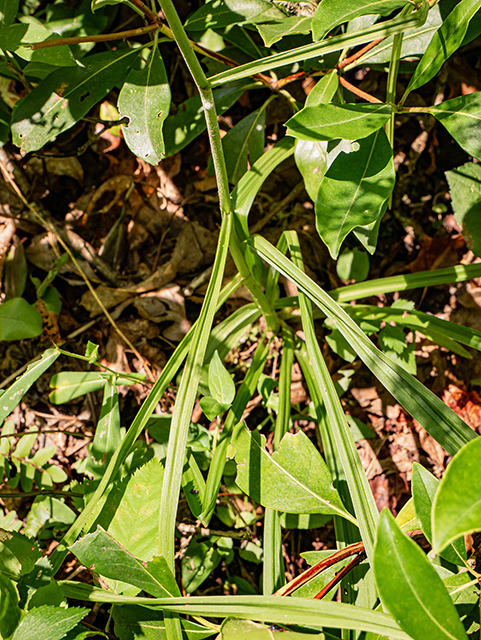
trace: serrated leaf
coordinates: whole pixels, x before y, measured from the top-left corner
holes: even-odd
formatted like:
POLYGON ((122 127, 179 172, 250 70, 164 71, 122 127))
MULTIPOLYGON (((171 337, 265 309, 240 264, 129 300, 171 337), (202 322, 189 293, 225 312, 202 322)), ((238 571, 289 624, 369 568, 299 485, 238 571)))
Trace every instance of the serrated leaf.
POLYGON ((165 148, 163 136, 163 124, 169 113, 171 98, 170 88, 164 64, 158 49, 154 49, 147 68, 140 70, 132 69, 122 87, 118 101, 120 117, 129 117, 129 124, 121 126, 126 143, 133 153, 152 165, 156 165, 165 156, 165 148))
POLYGON ((453 458, 447 468, 438 490, 435 496, 432 511, 432 524, 433 548, 437 553, 461 535, 481 529, 481 475, 479 471, 481 456, 481 436, 463 447, 453 458))
POLYGON ((476 92, 449 100, 429 109, 429 112, 433 114, 442 124, 465 151, 477 159, 481 161, 481 92, 476 92))
POLYGON ((43 353, 41 358, 30 365, 25 373, 16 379, 16 381, 0 396, 0 425, 19 403, 24 395, 36 381, 55 361, 61 353, 56 349, 49 349, 43 353))
POLYGON ((208 376, 209 380, 209 389, 214 399, 220 403, 230 405, 234 399, 235 395, 235 384, 222 362, 217 350, 216 350, 209 364, 209 372, 208 376))
POLYGON ((241 423, 234 433, 232 443, 237 466, 237 475, 236 482, 240 488, 256 502, 265 507, 291 513, 326 513, 338 515, 353 522, 354 518, 347 512, 341 501, 337 490, 333 488, 330 474, 321 456, 304 433, 300 431, 295 435, 288 433, 284 436, 277 451, 271 456, 265 451, 265 438, 256 431, 251 432, 241 423))
POLYGON ((88 534, 76 542, 70 549, 79 560, 92 570, 107 578, 124 582, 135 586, 156 597, 165 597, 174 596, 179 594, 178 588, 164 558, 160 556, 156 556, 150 561, 146 563, 133 556, 99 525, 94 533, 88 534))
POLYGON ((467 245, 477 256, 481 256, 481 165, 471 162, 445 173, 450 188, 450 192, 455 218, 460 226, 467 245))
MULTIPOLYGON (((413 464, 412 487, 413 498, 416 515, 420 522, 424 534, 428 542, 432 543, 432 537, 431 516, 433 500, 440 483, 430 472, 419 464, 415 462, 413 464)), ((445 559, 453 564, 462 566, 467 558, 464 539, 460 538, 443 550, 440 555, 445 559)))
POLYGON ((401 8, 407 3, 403 0, 361 0, 323 0, 318 6, 312 20, 313 36, 314 40, 321 40, 330 31, 340 24, 350 21, 357 17, 365 15, 378 14, 385 16, 390 14, 396 9, 401 8))
POLYGON ((389 105, 381 104, 346 104, 342 105, 328 104, 320 104, 304 108, 286 122, 287 134, 303 140, 327 141, 337 139, 358 140, 367 137, 384 126, 391 116, 391 109, 389 105))
POLYGON ((379 332, 379 343, 381 348, 387 351, 391 350, 398 354, 401 354, 407 349, 406 336, 401 327, 388 324, 379 332))
POLYGON ((154 457, 141 467, 131 476, 127 480, 117 481, 110 491, 97 523, 107 530, 128 552, 145 561, 152 559, 158 553, 158 523, 164 466, 154 457))
POLYGON ((73 607, 68 608, 51 606, 42 606, 31 609, 27 612, 12 637, 12 640, 32 640, 44 638, 51 640, 60 640, 86 616, 89 610, 85 608, 73 607))
POLYGON ((0 305, 0 340, 6 341, 27 339, 39 336, 42 332, 42 317, 26 300, 20 297, 16 297, 9 300, 0 305))
POLYGON ((320 186, 315 204, 316 224, 319 235, 328 247, 332 257, 337 258, 342 243, 347 235, 358 226, 370 224, 378 219, 395 184, 395 174, 391 148, 385 133, 382 129, 357 142, 359 149, 348 154, 341 152, 331 164, 320 186))
POLYGON ((382 602, 403 630, 415 640, 467 640, 466 634, 450 597, 440 578, 422 550, 416 543, 401 532, 390 512, 385 508, 380 517, 374 556, 374 571, 376 582, 382 602))
POLYGON ((425 84, 436 75, 445 61, 459 48, 462 43, 467 30, 470 20, 481 7, 481 0, 461 0, 453 9, 433 36, 409 83, 406 93, 407 94, 425 84))
POLYGON ((59 69, 50 74, 31 92, 24 98, 16 103, 12 118, 12 128, 13 142, 25 152, 38 150, 48 142, 54 139, 61 133, 69 129, 109 92, 115 85, 121 83, 139 53, 138 49, 130 50, 117 50, 96 54, 83 59, 84 66, 76 66, 68 69, 67 74, 64 69, 59 69))

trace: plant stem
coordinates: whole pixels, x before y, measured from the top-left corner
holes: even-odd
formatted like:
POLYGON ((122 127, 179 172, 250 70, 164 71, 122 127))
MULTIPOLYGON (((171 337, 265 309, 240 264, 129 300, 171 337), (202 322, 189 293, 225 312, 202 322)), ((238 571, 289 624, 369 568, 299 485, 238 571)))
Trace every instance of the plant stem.
MULTIPOLYGON (((220 209, 222 215, 232 215, 232 206, 230 197, 228 177, 212 88, 193 49, 175 8, 172 0, 159 0, 160 5, 183 57, 197 86, 203 106, 212 154, 212 158, 217 182, 220 209)), ((252 275, 245 261, 237 234, 233 231, 230 238, 230 250, 238 271, 244 279, 244 283, 248 288, 263 314, 270 329, 276 333, 279 327, 277 316, 257 281, 252 275)))
POLYGON ((382 103, 382 101, 374 96, 365 92, 357 87, 348 82, 344 77, 340 75, 339 80, 340 84, 353 93, 359 97, 371 103, 382 103))
POLYGON ((115 33, 62 38, 30 44, 22 45, 26 48, 33 50, 43 49, 65 45, 69 45, 85 43, 105 42, 117 40, 125 39, 146 34, 151 32, 160 30, 160 26, 156 23, 143 27, 139 28, 115 33))

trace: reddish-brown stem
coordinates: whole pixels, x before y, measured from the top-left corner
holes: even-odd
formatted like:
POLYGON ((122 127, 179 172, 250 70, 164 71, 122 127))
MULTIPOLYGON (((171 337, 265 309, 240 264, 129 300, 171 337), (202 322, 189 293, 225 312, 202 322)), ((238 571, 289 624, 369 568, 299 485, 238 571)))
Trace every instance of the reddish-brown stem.
POLYGON ((348 573, 362 562, 366 558, 366 554, 363 550, 355 556, 349 563, 338 572, 335 576, 319 593, 314 596, 314 599, 321 599, 344 578, 348 573))
POLYGON ((349 57, 340 62, 336 67, 339 70, 356 61, 363 55, 382 42, 386 38, 381 38, 367 44, 361 49, 349 57))
POLYGON ((340 84, 357 96, 371 103, 382 103, 382 101, 374 96, 363 91, 346 80, 343 76, 339 76, 339 80, 340 84))
POLYGON ((142 35, 159 29, 159 24, 152 24, 147 26, 135 29, 109 34, 104 34, 75 37, 62 38, 35 43, 34 44, 24 45, 27 48, 35 50, 60 46, 94 42, 105 42, 124 39, 142 35))
POLYGON ((132 4, 136 6, 140 11, 142 11, 150 23, 160 22, 159 16, 140 0, 130 0, 132 4))

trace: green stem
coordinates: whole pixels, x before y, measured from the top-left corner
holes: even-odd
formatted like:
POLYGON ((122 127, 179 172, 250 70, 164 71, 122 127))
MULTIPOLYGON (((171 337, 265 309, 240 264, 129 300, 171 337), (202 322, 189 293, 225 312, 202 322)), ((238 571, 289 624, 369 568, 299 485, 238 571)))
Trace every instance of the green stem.
MULTIPOLYGON (((196 84, 201 98, 208 132, 217 184, 220 210, 222 215, 229 215, 233 212, 230 196, 228 176, 218 122, 214 97, 211 85, 204 72, 181 22, 172 0, 159 0, 160 5, 183 57, 196 84)), ((238 271, 244 279, 244 283, 248 288, 263 314, 270 329, 276 332, 279 326, 277 316, 257 281, 252 275, 245 261, 238 237, 234 230, 230 239, 230 250, 238 271)))

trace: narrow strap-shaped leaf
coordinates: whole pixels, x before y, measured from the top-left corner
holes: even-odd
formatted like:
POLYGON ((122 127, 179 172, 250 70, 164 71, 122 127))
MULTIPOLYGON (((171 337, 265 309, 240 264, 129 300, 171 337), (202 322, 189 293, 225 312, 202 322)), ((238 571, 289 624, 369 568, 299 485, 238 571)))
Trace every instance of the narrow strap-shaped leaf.
MULTIPOLYGON (((378 510, 358 453, 337 392, 322 355, 316 337, 311 305, 304 293, 299 290, 299 303, 306 345, 314 375, 321 393, 327 415, 327 425, 334 448, 334 454, 340 461, 348 486, 358 524, 368 557, 372 557, 378 518, 378 510)), ((287 240, 292 261, 299 270, 303 270, 303 261, 296 232, 290 231, 285 234, 287 240)))
POLYGON ((446 450, 450 455, 454 455, 462 446, 477 437, 474 431, 436 396, 403 368, 375 347, 369 339, 343 309, 318 285, 264 239, 259 236, 254 236, 245 242, 270 264, 274 266, 285 276, 292 280, 332 321, 366 365, 385 387, 398 401, 446 450))
POLYGON ((30 365, 25 373, 18 378, 13 384, 4 391, 0 397, 0 425, 4 423, 5 418, 9 415, 20 402, 22 398, 25 394, 36 381, 53 363, 59 357, 60 353, 59 349, 53 348, 44 352, 40 359, 30 365))
POLYGON ((282 625, 297 624, 316 630, 324 627, 340 629, 351 629, 368 631, 401 640, 413 640, 398 625, 391 615, 378 611, 374 611, 361 607, 335 602, 295 597, 284 598, 273 596, 195 596, 187 598, 149 598, 121 596, 87 584, 65 580, 58 583, 67 597, 94 602, 109 602, 119 604, 138 604, 184 614, 198 615, 208 617, 231 617, 270 622, 282 625))

